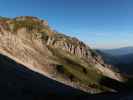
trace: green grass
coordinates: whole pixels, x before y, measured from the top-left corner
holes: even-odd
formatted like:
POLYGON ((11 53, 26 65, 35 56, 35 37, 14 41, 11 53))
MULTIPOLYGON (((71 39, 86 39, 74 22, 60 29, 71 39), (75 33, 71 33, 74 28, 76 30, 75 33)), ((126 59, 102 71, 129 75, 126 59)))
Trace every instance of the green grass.
POLYGON ((15 21, 13 22, 14 26, 14 30, 15 32, 20 28, 26 27, 24 28, 26 28, 30 31, 34 29, 35 30, 40 30, 42 27, 39 22, 37 22, 30 20, 26 20, 22 21, 15 21))
POLYGON ((79 82, 79 83, 87 86, 91 86, 95 87, 100 90, 104 90, 108 89, 103 86, 99 84, 100 79, 101 81, 102 75, 97 72, 97 71, 93 66, 82 59, 67 52, 56 48, 57 49, 50 47, 49 48, 49 49, 53 54, 55 56, 50 58, 57 62, 57 70, 60 74, 64 76, 64 78, 66 77, 72 81, 79 82), (61 68, 58 68, 59 67, 61 68))

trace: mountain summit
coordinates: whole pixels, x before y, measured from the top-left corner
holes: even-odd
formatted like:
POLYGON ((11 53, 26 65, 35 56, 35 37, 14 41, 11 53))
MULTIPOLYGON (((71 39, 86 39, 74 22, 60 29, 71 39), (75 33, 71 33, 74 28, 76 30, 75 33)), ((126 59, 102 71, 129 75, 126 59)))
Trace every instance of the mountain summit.
POLYGON ((55 31, 50 28, 47 21, 39 19, 40 18, 29 16, 19 16, 21 17, 11 18, 0 17, 0 53, 23 65, 31 70, 32 70, 41 74, 49 78, 73 87, 89 93, 99 93, 107 91, 114 91, 114 89, 110 88, 107 87, 101 84, 101 81, 106 77, 123 83, 124 79, 121 74, 110 65, 105 64, 101 57, 93 50, 87 45, 80 41, 76 38, 70 37, 55 31))

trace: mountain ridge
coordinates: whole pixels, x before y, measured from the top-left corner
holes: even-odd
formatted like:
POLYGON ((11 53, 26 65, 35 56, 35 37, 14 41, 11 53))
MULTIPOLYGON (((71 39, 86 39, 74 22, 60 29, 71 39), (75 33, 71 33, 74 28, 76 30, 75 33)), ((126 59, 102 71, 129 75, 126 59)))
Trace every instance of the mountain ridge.
POLYGON ((54 31, 49 27, 48 22, 35 17, 29 16, 22 16, 11 19, 9 18, 0 18, 0 53, 5 55, 18 62, 24 65, 28 68, 32 70, 42 74, 52 79, 81 90, 90 93, 98 93, 106 91, 115 91, 113 90, 101 85, 99 82, 103 77, 104 76, 108 77, 121 82, 124 82, 125 80, 121 74, 114 69, 113 69, 111 65, 109 65, 105 64, 101 57, 87 45, 75 38, 72 38, 54 31))
POLYGON ((129 47, 124 47, 112 49, 98 49, 108 54, 115 56, 115 55, 118 56, 123 55, 132 54, 133 52, 133 46, 127 46, 129 47))

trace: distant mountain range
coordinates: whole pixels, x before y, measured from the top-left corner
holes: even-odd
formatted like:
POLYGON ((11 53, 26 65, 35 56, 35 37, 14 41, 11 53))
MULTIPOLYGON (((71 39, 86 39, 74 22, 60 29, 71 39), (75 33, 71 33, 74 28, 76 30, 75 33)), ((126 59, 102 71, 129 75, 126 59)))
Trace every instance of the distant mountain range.
POLYGON ((133 74, 133 47, 127 47, 123 48, 115 49, 108 50, 104 50, 106 49, 98 51, 102 56, 104 60, 104 61, 117 67, 121 70, 123 71, 121 72, 125 72, 129 74, 133 74))
POLYGON ((105 53, 115 56, 127 55, 132 54, 133 54, 133 47, 123 47, 123 48, 109 49, 99 49, 105 53))

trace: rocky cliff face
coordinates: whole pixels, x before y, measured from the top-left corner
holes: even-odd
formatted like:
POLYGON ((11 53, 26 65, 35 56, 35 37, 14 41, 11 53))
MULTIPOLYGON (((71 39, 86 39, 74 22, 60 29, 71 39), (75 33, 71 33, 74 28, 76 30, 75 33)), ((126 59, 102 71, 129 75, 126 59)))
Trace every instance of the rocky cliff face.
POLYGON ((82 90, 91 93, 97 93, 105 91, 109 91, 113 89, 109 89, 104 86, 102 86, 99 82, 102 78, 102 76, 108 77, 122 82, 124 80, 120 73, 119 74, 116 70, 115 72, 112 67, 109 67, 110 65, 105 64, 101 57, 94 51, 85 44, 77 39, 76 38, 72 38, 54 31, 49 27, 47 21, 41 20, 35 17, 26 16, 20 16, 22 17, 17 17, 13 19, 5 18, 0 18, 0 53, 5 55, 20 63, 24 65, 28 68, 32 70, 40 73, 48 77, 68 85, 82 90))

